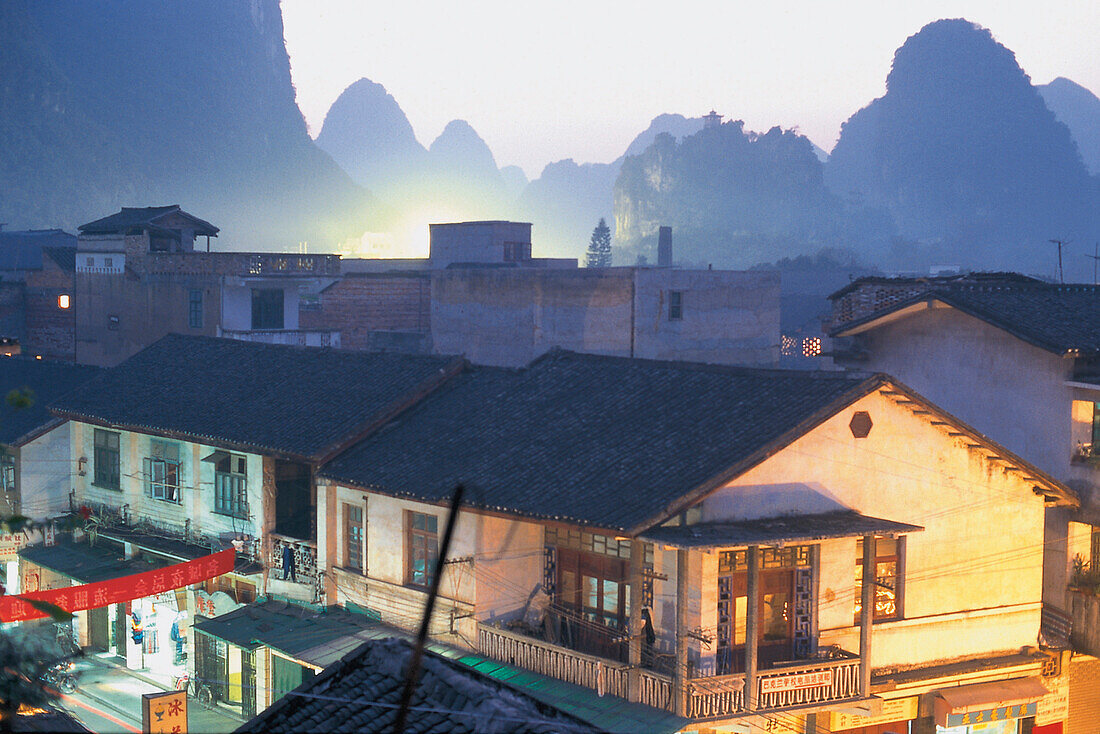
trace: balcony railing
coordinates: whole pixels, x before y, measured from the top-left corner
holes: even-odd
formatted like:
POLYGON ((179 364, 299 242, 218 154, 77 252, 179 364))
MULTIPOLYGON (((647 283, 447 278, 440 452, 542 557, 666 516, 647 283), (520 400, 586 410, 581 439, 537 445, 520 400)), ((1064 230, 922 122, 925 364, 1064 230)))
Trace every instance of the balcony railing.
POLYGON ((276 578, 280 580, 293 581, 300 584, 314 585, 318 584, 317 557, 317 547, 315 542, 293 538, 271 533, 272 556, 270 567, 276 578), (285 551, 289 546, 294 562, 294 570, 293 579, 289 578, 283 563, 285 551))
POLYGON ((227 330, 223 329, 220 334, 225 337, 245 341, 273 344, 340 348, 340 332, 331 330, 303 330, 299 329, 281 330, 227 330))
MULTIPOLYGON (((646 669, 631 670, 631 666, 579 652, 513 631, 481 625, 478 634, 478 651, 487 657, 547 676, 665 710, 674 710, 673 680, 668 676, 646 669), (637 680, 631 691, 631 679, 637 680)), ((854 700, 860 697, 860 659, 851 653, 838 651, 839 659, 806 661, 786 664, 759 671, 757 675, 757 705, 753 712, 771 712, 797 706, 854 700)), ((745 695, 746 674, 695 677, 686 681, 687 717, 699 720, 716 720, 749 713, 745 695)))

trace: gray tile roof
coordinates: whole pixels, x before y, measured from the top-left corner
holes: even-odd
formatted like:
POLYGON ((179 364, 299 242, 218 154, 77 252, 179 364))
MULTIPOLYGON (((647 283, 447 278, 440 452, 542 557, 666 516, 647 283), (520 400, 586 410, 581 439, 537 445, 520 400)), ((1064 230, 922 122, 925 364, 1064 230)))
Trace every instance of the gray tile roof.
POLYGON ((710 522, 679 526, 666 526, 651 528, 640 535, 641 539, 683 548, 716 548, 757 544, 769 545, 839 538, 848 538, 871 534, 892 534, 916 532, 924 529, 919 526, 866 516, 854 511, 833 512, 730 522, 710 522))
MULTIPOLYGON (((236 730, 240 732, 380 732, 393 730, 404 683, 404 672, 412 647, 404 640, 390 639, 367 643, 283 697, 269 708, 236 730)), ((540 702, 509 686, 428 650, 422 659, 421 674, 413 694, 405 730, 410 734, 433 732, 475 732, 487 734, 510 732, 594 732, 599 730, 580 720, 540 702)))
POLYGON ((19 445, 61 421, 47 410, 47 405, 54 400, 75 389, 100 373, 100 368, 50 360, 39 360, 22 356, 0 357, 0 444, 19 445), (33 394, 33 403, 28 407, 15 409, 4 400, 11 390, 29 388, 33 394))
POLYGON ((890 313, 914 304, 934 298, 1012 334, 1017 337, 1042 349, 1058 354, 1077 351, 1084 355, 1100 354, 1100 286, 1080 284, 1050 284, 1026 281, 1017 283, 938 285, 902 301, 858 319, 838 325, 833 329, 833 335, 841 335, 890 313))
POLYGON ((466 501, 472 505, 536 518, 555 519, 622 531, 638 530, 664 519, 663 513, 692 493, 763 458, 769 452, 886 381, 886 376, 852 373, 773 370, 581 355, 557 350, 521 369, 475 368, 457 378, 378 432, 322 467, 322 476, 388 494, 433 502, 446 501, 459 481, 467 486, 466 501))
POLYGON ((157 226, 157 220, 166 215, 178 212, 194 221, 196 225, 196 233, 216 236, 219 230, 210 223, 181 210, 180 204, 155 207, 123 207, 119 212, 79 226, 78 230, 84 234, 125 234, 134 229, 157 226))
POLYGON ((243 450, 281 454, 307 459, 319 457, 333 446, 350 437, 462 367, 464 361, 453 357, 360 352, 254 343, 226 339, 170 334, 51 405, 57 414, 74 419, 123 427, 243 450))
POLYGON ((76 237, 59 229, 49 230, 0 231, 0 271, 14 271, 37 270, 42 269, 42 259, 43 251, 48 249, 66 251, 73 253, 75 262, 76 237))

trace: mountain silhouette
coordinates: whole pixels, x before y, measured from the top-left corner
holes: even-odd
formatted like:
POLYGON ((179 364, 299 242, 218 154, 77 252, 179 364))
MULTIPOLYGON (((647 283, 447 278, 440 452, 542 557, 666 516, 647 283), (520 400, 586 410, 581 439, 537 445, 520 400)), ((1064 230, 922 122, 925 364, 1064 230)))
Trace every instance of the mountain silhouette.
POLYGON ((896 51, 885 94, 852 116, 845 124, 826 167, 826 181, 847 202, 886 209, 907 243, 903 253, 879 253, 885 257, 901 255, 910 266, 946 262, 978 269, 1033 269, 1055 262, 1049 239, 1092 239, 1095 233, 1097 188, 1080 159, 1067 127, 1057 121, 1016 61, 1014 54, 995 40, 989 31, 961 18, 932 22, 910 38, 896 51))
POLYGON ((250 3, 197 0, 183 4, 166 0, 120 0, 110 3, 90 3, 79 0, 8 0, 0 5, 0 70, 5 100, 0 112, 0 161, 0 219, 13 227, 72 227, 125 207, 175 202, 222 228, 222 247, 280 249, 305 241, 328 249, 345 236, 365 230, 378 213, 374 201, 310 140, 295 101, 278 0, 254 0, 250 3))
POLYGON ((1068 127, 1086 166, 1093 175, 1100 174, 1100 99, 1091 91, 1064 77, 1059 77, 1047 84, 1037 87, 1047 106, 1055 115, 1057 119, 1068 127))

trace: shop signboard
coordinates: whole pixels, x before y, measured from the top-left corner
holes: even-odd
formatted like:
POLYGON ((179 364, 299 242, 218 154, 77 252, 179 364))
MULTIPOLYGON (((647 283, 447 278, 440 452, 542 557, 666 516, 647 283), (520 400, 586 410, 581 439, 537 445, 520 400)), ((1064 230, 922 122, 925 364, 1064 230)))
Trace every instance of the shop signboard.
POLYGON ((161 692, 142 694, 142 734, 184 734, 187 730, 187 692, 173 690, 161 692))
POLYGON ((16 533, 0 533, 0 562, 10 562, 18 560, 18 552, 28 545, 28 535, 24 532, 16 533))
POLYGON ((123 603, 208 580, 232 571, 235 564, 235 550, 228 549, 198 559, 155 570, 95 583, 24 594, 23 598, 12 596, 0 596, 0 621, 6 622, 27 620, 45 617, 46 613, 33 607, 26 599, 47 602, 70 612, 103 607, 113 604, 123 603))
POLYGON ((1023 718, 1035 716, 1037 709, 1037 703, 1019 704, 963 713, 949 713, 947 717, 946 726, 949 727, 1023 718))
POLYGON ((832 686, 834 671, 829 669, 819 671, 761 678, 760 683, 760 695, 766 694, 810 688, 832 686))
POLYGON ((830 712, 830 731, 841 731, 875 725, 910 721, 918 717, 918 696, 903 698, 883 701, 881 712, 875 715, 861 715, 843 712, 830 712))

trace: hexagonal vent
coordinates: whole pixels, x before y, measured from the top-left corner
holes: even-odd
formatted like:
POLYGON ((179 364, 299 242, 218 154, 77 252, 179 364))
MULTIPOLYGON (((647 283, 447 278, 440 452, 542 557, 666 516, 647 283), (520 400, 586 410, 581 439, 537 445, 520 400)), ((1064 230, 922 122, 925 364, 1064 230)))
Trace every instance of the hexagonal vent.
POLYGON ((849 424, 849 428, 855 438, 864 438, 868 436, 873 424, 869 413, 865 411, 856 411, 853 415, 849 424))

